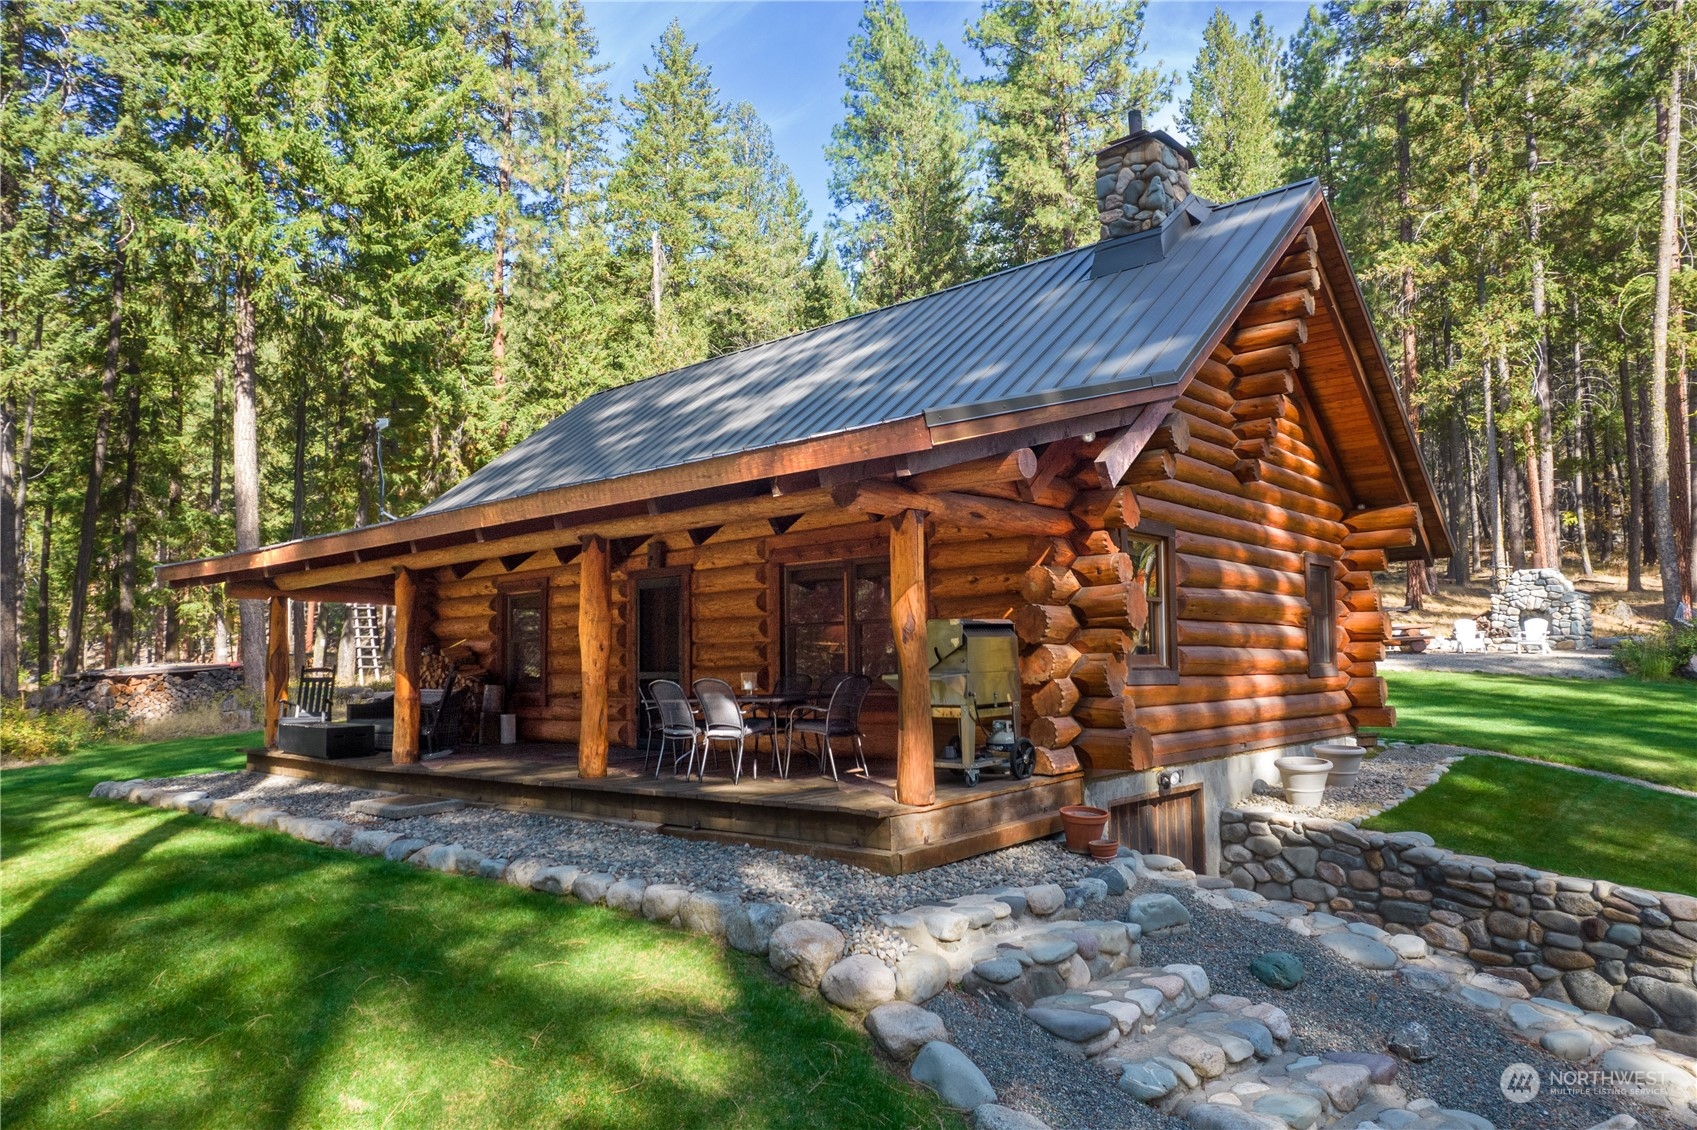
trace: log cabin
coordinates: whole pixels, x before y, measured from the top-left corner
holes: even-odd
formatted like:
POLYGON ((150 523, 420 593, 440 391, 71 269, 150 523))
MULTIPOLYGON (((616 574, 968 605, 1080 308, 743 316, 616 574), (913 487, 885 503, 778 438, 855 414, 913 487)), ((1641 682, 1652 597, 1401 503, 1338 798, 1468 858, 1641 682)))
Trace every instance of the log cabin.
POLYGON ((158 569, 170 586, 224 583, 231 597, 271 602, 265 749, 249 754, 253 769, 644 823, 666 832, 811 852, 898 874, 1056 832, 1059 805, 1084 801, 1109 808, 1119 840, 1212 870, 1218 810, 1275 775, 1271 761, 1320 741, 1395 724, 1377 666, 1391 628, 1372 581, 1390 562, 1448 556, 1449 540, 1406 413, 1324 195, 1313 180, 1218 205, 1190 193, 1191 152, 1132 115, 1131 131, 1098 154, 1100 241, 928 295, 592 395, 408 518, 158 569), (837 781, 807 769, 738 781, 657 777, 638 767, 639 683, 713 676, 770 687, 781 674, 882 676, 862 715, 870 771, 837 781), (278 699, 289 678, 288 601, 393 604, 396 735, 391 755, 321 763, 276 751, 278 699), (1034 776, 964 783, 933 760, 948 731, 929 710, 926 619, 1008 619, 1019 637, 1022 728, 1037 748, 1034 776), (436 653, 504 687, 521 745, 468 747, 441 761, 420 761, 417 737, 421 658, 436 653))

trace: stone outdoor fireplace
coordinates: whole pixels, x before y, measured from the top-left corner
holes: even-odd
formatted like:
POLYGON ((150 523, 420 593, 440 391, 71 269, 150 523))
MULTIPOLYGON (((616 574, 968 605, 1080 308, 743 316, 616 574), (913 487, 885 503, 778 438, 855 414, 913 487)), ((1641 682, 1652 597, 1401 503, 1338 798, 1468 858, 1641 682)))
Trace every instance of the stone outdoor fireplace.
POLYGON ((1525 620, 1533 616, 1543 616, 1549 621, 1549 639, 1552 647, 1589 649, 1592 645, 1592 614, 1588 596, 1576 590, 1573 585, 1558 569, 1516 569, 1491 599, 1488 630, 1493 637, 1506 637, 1517 631, 1525 620))

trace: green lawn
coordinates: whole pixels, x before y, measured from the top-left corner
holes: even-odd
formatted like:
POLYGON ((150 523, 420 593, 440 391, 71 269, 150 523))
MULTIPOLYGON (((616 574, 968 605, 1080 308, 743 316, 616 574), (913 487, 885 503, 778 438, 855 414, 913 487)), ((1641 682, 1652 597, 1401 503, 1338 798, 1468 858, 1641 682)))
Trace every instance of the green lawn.
POLYGON ((1610 772, 1697 792, 1697 686, 1687 681, 1650 682, 1629 678, 1601 680, 1404 671, 1387 673, 1389 700, 1398 711, 1398 724, 1387 736, 1409 742, 1445 742, 1610 772))
POLYGON ((699 1127, 958 1126, 956 1118, 879 1066, 863 1037, 816 1002, 772 980, 759 960, 614 912, 494 884, 418 871, 198 817, 85 798, 97 781, 235 767, 253 735, 87 750, 61 764, 6 771, 0 781, 4 863, 0 878, 5 1045, 0 1097, 7 1128, 82 1126, 143 1127, 699 1127))
POLYGON ((1367 822, 1366 826, 1387 831, 1417 830, 1429 833, 1443 848, 1576 876, 1605 879, 1651 889, 1697 894, 1697 800, 1552 767, 1487 757, 1470 757, 1456 764, 1437 784, 1367 822))

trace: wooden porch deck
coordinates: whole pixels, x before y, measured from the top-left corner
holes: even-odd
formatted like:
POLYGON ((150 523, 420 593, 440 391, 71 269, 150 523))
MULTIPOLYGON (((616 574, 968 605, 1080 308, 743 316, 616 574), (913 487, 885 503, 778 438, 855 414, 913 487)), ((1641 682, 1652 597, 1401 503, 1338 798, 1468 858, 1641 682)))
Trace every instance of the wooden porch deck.
POLYGON ((971 788, 940 769, 934 806, 905 806, 894 799, 894 762, 871 759, 871 777, 845 773, 839 783, 814 771, 815 762, 798 751, 790 779, 771 776, 769 755, 763 753, 760 778, 731 783, 724 754, 705 781, 641 772, 641 751, 614 746, 610 753, 607 777, 587 780, 579 778, 575 745, 524 743, 511 746, 464 746, 450 757, 409 765, 393 765, 387 755, 330 762, 272 750, 249 751, 249 770, 314 779, 365 789, 433 795, 530 811, 649 824, 667 834, 754 846, 850 862, 889 875, 913 872, 1059 832, 1059 807, 1082 802, 1083 774, 1015 780, 987 775, 971 788))

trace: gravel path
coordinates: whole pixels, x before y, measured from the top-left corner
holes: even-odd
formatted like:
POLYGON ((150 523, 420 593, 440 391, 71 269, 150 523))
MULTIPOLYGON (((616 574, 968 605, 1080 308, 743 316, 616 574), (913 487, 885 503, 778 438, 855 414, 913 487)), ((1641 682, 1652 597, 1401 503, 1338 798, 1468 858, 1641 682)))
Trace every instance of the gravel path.
POLYGON ((1557 651, 1548 655, 1505 652, 1471 652, 1465 655, 1455 652, 1429 649, 1423 653, 1390 653, 1379 665, 1379 671, 1431 671, 1604 679, 1621 677, 1624 673, 1615 662, 1611 651, 1599 649, 1584 651, 1557 651))
MULTIPOLYGON (((1425 1064, 1403 1064, 1397 1081, 1412 1099, 1422 1097, 1490 1119, 1501 1130, 1585 1130, 1625 1110, 1646 1130, 1681 1130, 1670 1116, 1632 1102, 1600 1096, 1544 1097, 1524 1105, 1509 1104, 1499 1089, 1501 1070, 1513 1063, 1528 1063, 1542 1072, 1573 1067, 1516 1038, 1467 1007, 1403 986, 1396 978, 1351 967, 1314 942, 1285 929, 1198 903, 1176 890, 1193 914, 1190 932, 1143 942, 1143 965, 1194 962, 1208 971, 1212 990, 1275 1003, 1289 1014, 1295 1036, 1288 1049, 1311 1054, 1330 1050, 1383 1052, 1385 1035, 1405 1020, 1419 1020, 1431 1030, 1441 1054, 1425 1064), (1274 948, 1297 954, 1305 966, 1305 982, 1293 992, 1276 992, 1260 984, 1246 970, 1251 959, 1274 948)), ((1057 1130, 1177 1130, 1189 1124, 1129 1098, 1105 1069, 1059 1053, 1059 1045, 1005 1002, 949 990, 925 1005, 944 1019, 953 1040, 986 1074, 1004 1104, 1040 1117, 1057 1130)), ((1089 917, 1117 917, 1129 896, 1091 906, 1089 917)), ((1130 894, 1156 889, 1145 884, 1130 894)))
POLYGON ((1303 807, 1291 805, 1283 799, 1283 789, 1274 784, 1241 802, 1243 806, 1265 809, 1313 818, 1353 820, 1393 807, 1406 799, 1406 790, 1422 790, 1445 760, 1475 752, 1457 747, 1438 745, 1391 746, 1374 757, 1363 760, 1360 773, 1353 785, 1344 789, 1328 787, 1319 806, 1303 807))
POLYGON ((1316 943, 1285 929, 1186 900, 1193 917, 1189 933, 1143 943, 1143 961, 1148 966, 1180 961, 1199 963, 1208 971, 1213 991, 1271 1000, 1287 1012, 1304 1051, 1347 1050, 1383 1051, 1386 1034, 1406 1020, 1419 1020, 1432 1032, 1440 1054, 1425 1064, 1404 1064, 1397 1080, 1412 1097, 1428 1097, 1449 1108, 1459 1108, 1485 1117, 1504 1130, 1582 1130, 1625 1110, 1652 1130, 1674 1130, 1680 1124, 1650 1108, 1601 1096, 1542 1097, 1523 1105, 1510 1104, 1499 1087, 1502 1069, 1513 1063, 1527 1063, 1542 1072, 1573 1067, 1510 1035, 1467 1007, 1402 985, 1397 977, 1356 969, 1316 943), (1292 992, 1275 992, 1258 983, 1248 972, 1249 961, 1272 948, 1297 954, 1306 969, 1304 983, 1292 992))
POLYGON ((175 783, 190 783, 212 796, 259 800, 301 816, 340 820, 357 827, 381 829, 440 843, 457 843, 496 858, 535 857, 656 883, 680 883, 697 889, 735 892, 745 899, 783 902, 812 917, 830 922, 850 936, 851 947, 900 956, 908 944, 875 924, 877 915, 997 887, 1076 882, 1097 866, 1087 858, 1069 854, 1054 840, 1032 842, 910 875, 888 877, 848 864, 736 845, 684 839, 625 825, 475 806, 430 816, 394 821, 353 812, 352 802, 383 794, 309 780, 243 772, 232 772, 171 779, 175 783))

